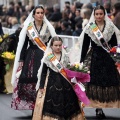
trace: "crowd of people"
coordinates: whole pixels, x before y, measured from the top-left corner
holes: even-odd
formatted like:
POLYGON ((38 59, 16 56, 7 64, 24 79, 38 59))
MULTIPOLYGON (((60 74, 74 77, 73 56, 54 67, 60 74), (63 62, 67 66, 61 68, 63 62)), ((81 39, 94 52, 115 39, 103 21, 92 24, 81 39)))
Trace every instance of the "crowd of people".
MULTIPOLYGON (((119 23, 120 3, 117 3, 112 6, 108 3, 106 3, 102 6, 98 5, 94 8, 91 3, 83 4, 77 1, 72 4, 66 1, 62 13, 60 10, 60 6, 56 4, 51 7, 41 5, 35 6, 22 6, 21 1, 16 4, 12 2, 10 4, 10 8, 6 8, 5 6, 1 6, 1 26, 0 33, 2 37, 3 33, 2 26, 16 30, 16 32, 9 37, 17 42, 13 48, 13 41, 9 44, 8 51, 15 51, 16 55, 11 80, 12 78, 13 91, 12 98, 11 107, 16 110, 32 110, 33 116, 33 120, 38 120, 42 119, 47 120, 51 119, 52 120, 56 119, 61 120, 74 120, 76 119, 83 120, 86 118, 82 113, 82 107, 73 89, 72 85, 68 82, 66 77, 60 72, 59 68, 65 68, 68 63, 70 63, 70 59, 75 59, 77 62, 81 63, 82 62, 89 67, 90 82, 85 84, 86 93, 91 103, 87 107, 91 107, 96 108, 96 117, 101 118, 106 118, 102 108, 120 108, 120 76, 114 61, 111 57, 108 52, 104 46, 106 44, 111 47, 117 46, 120 42, 120 27, 119 23), (69 53, 63 48, 63 40, 57 35, 79 36, 77 51, 74 50, 75 46, 69 53), (92 26, 94 22, 94 28, 96 25, 99 31, 99 35, 102 36, 102 39, 98 37, 92 26), (51 56, 56 58, 56 63, 52 62, 51 56), (36 104, 39 104, 38 108, 34 109, 36 104)), ((5 66, 3 58, 0 55, 0 93, 3 93, 5 91, 4 80, 5 70, 5 66)))
MULTIPOLYGON (((92 12, 93 8, 92 4, 90 3, 84 4, 77 1, 72 4, 69 4, 71 3, 67 1, 64 5, 64 7, 61 11, 60 5, 58 4, 53 5, 53 7, 45 6, 45 14, 47 18, 53 25, 55 29, 57 34, 64 35, 66 35, 79 36, 82 31, 82 30, 86 24, 87 24, 92 12)), ((4 27, 15 29, 16 29, 21 26, 24 21, 34 7, 29 5, 24 6, 23 7, 21 2, 19 2, 15 4, 14 2, 10 2, 10 5, 8 9, 6 6, 1 5, 0 8, 0 17, 3 28, 4 27)), ((108 15, 113 21, 115 25, 119 28, 119 15, 120 7, 119 3, 115 4, 113 5, 115 6, 111 6, 109 2, 105 2, 103 6, 104 6, 106 10, 108 15)))

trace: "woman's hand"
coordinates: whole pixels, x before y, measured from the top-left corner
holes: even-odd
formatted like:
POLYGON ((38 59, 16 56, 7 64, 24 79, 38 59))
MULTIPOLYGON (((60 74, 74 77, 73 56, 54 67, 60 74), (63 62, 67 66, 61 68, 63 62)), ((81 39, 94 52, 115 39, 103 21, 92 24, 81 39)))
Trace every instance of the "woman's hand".
POLYGON ((44 90, 45 89, 40 89, 38 90, 42 93, 40 94, 43 94, 44 90))
POLYGON ((19 67, 22 67, 23 66, 23 62, 19 62, 19 67))
POLYGON ((43 94, 44 90, 45 89, 39 89, 38 96, 41 98, 43 94))

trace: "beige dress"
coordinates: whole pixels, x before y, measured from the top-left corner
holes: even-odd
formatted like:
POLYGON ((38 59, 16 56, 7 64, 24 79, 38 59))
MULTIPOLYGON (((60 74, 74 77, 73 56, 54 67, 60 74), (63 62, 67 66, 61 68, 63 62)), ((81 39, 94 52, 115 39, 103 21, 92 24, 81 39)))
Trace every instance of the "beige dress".
POLYGON ((10 67, 10 69, 6 72, 5 77, 5 84, 6 90, 8 94, 13 92, 13 88, 11 84, 11 80, 13 68, 13 64, 11 64, 10 67))

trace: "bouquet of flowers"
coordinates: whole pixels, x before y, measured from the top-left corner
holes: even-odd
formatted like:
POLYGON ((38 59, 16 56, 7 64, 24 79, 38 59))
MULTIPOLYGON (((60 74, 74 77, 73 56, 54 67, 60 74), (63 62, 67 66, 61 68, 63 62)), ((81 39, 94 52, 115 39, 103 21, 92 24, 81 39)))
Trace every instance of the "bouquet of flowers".
POLYGON ((86 95, 85 90, 85 88, 83 84, 81 83, 85 83, 90 81, 90 77, 89 73, 88 68, 83 65, 83 63, 75 63, 73 64, 68 64, 66 69, 65 70, 68 78, 72 84, 73 86, 73 88, 79 100, 83 102, 83 103, 87 105, 88 103, 89 105, 89 100, 86 95))
POLYGON ((120 72, 120 44, 116 46, 115 46, 110 49, 110 54, 113 59, 116 63, 115 64, 117 67, 119 74, 120 72))
POLYGON ((15 56, 14 52, 9 52, 5 51, 7 52, 3 52, 1 56, 3 59, 4 57, 4 61, 6 65, 6 70, 9 70, 10 66, 10 64, 12 64, 14 60, 15 56))
POLYGON ((5 35, 0 36, 0 42, 1 42, 9 36, 8 34, 3 34, 5 35))
POLYGON ((66 51, 67 52, 71 51, 70 50, 67 46, 63 45, 63 47, 66 51))
POLYGON ((90 81, 90 77, 89 73, 88 68, 83 65, 83 63, 76 63, 72 64, 68 64, 66 69, 66 73, 67 73, 69 79, 73 79, 71 78, 76 77, 77 81, 80 82, 89 82, 90 81))
POLYGON ((110 54, 114 61, 120 63, 120 45, 116 46, 115 46, 110 49, 110 54))

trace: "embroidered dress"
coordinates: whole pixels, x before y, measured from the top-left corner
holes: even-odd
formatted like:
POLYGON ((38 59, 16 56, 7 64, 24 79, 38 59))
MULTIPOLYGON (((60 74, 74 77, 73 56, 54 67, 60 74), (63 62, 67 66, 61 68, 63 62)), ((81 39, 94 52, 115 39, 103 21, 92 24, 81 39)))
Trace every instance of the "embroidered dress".
MULTIPOLYGON (((101 47, 98 43, 96 38, 94 34, 89 27, 88 27, 85 32, 82 49, 81 57, 81 61, 85 61, 86 59, 85 57, 89 48, 90 42, 91 44, 92 51, 91 55, 90 72, 90 76, 91 78, 89 83, 87 83, 86 89, 87 95, 91 101, 91 102, 90 106, 95 107, 103 107, 101 108, 108 107, 114 107, 119 108, 120 106, 120 76, 116 68, 114 60, 111 57, 108 52, 101 47)), ((105 26, 102 32, 105 40, 108 42, 109 46, 111 46, 112 47, 117 45, 117 39, 115 33, 113 29, 113 24, 112 24, 106 21, 105 24, 105 26)))
MULTIPOLYGON (((44 88, 45 80, 47 75, 47 71, 49 68, 48 82, 47 84, 45 97, 43 107, 42 114, 43 112, 43 117, 42 119, 48 120, 52 119, 65 120, 72 120, 77 119, 82 120, 84 119, 81 113, 81 107, 79 106, 79 102, 77 97, 70 83, 60 74, 52 63, 46 58, 44 61, 41 77, 40 86, 40 88, 44 88)), ((64 54, 63 53, 60 62, 64 67, 69 61, 68 57, 64 54)))
MULTIPOLYGON (((19 78, 20 79, 16 79, 14 88, 13 92, 12 101, 11 107, 15 109, 34 109, 34 107, 36 96, 36 92, 35 88, 37 81, 37 75, 38 69, 40 66, 42 57, 43 57, 44 52, 40 49, 38 47, 33 41, 30 35, 28 34, 27 34, 25 42, 22 49, 20 57, 20 61, 24 61, 24 63, 21 74, 19 78)), ((43 42, 43 43, 47 44, 48 41, 50 36, 50 32, 49 31, 46 23, 44 21, 40 31, 37 31, 36 26, 35 28, 34 22, 32 23, 36 33, 38 34, 43 42)))

